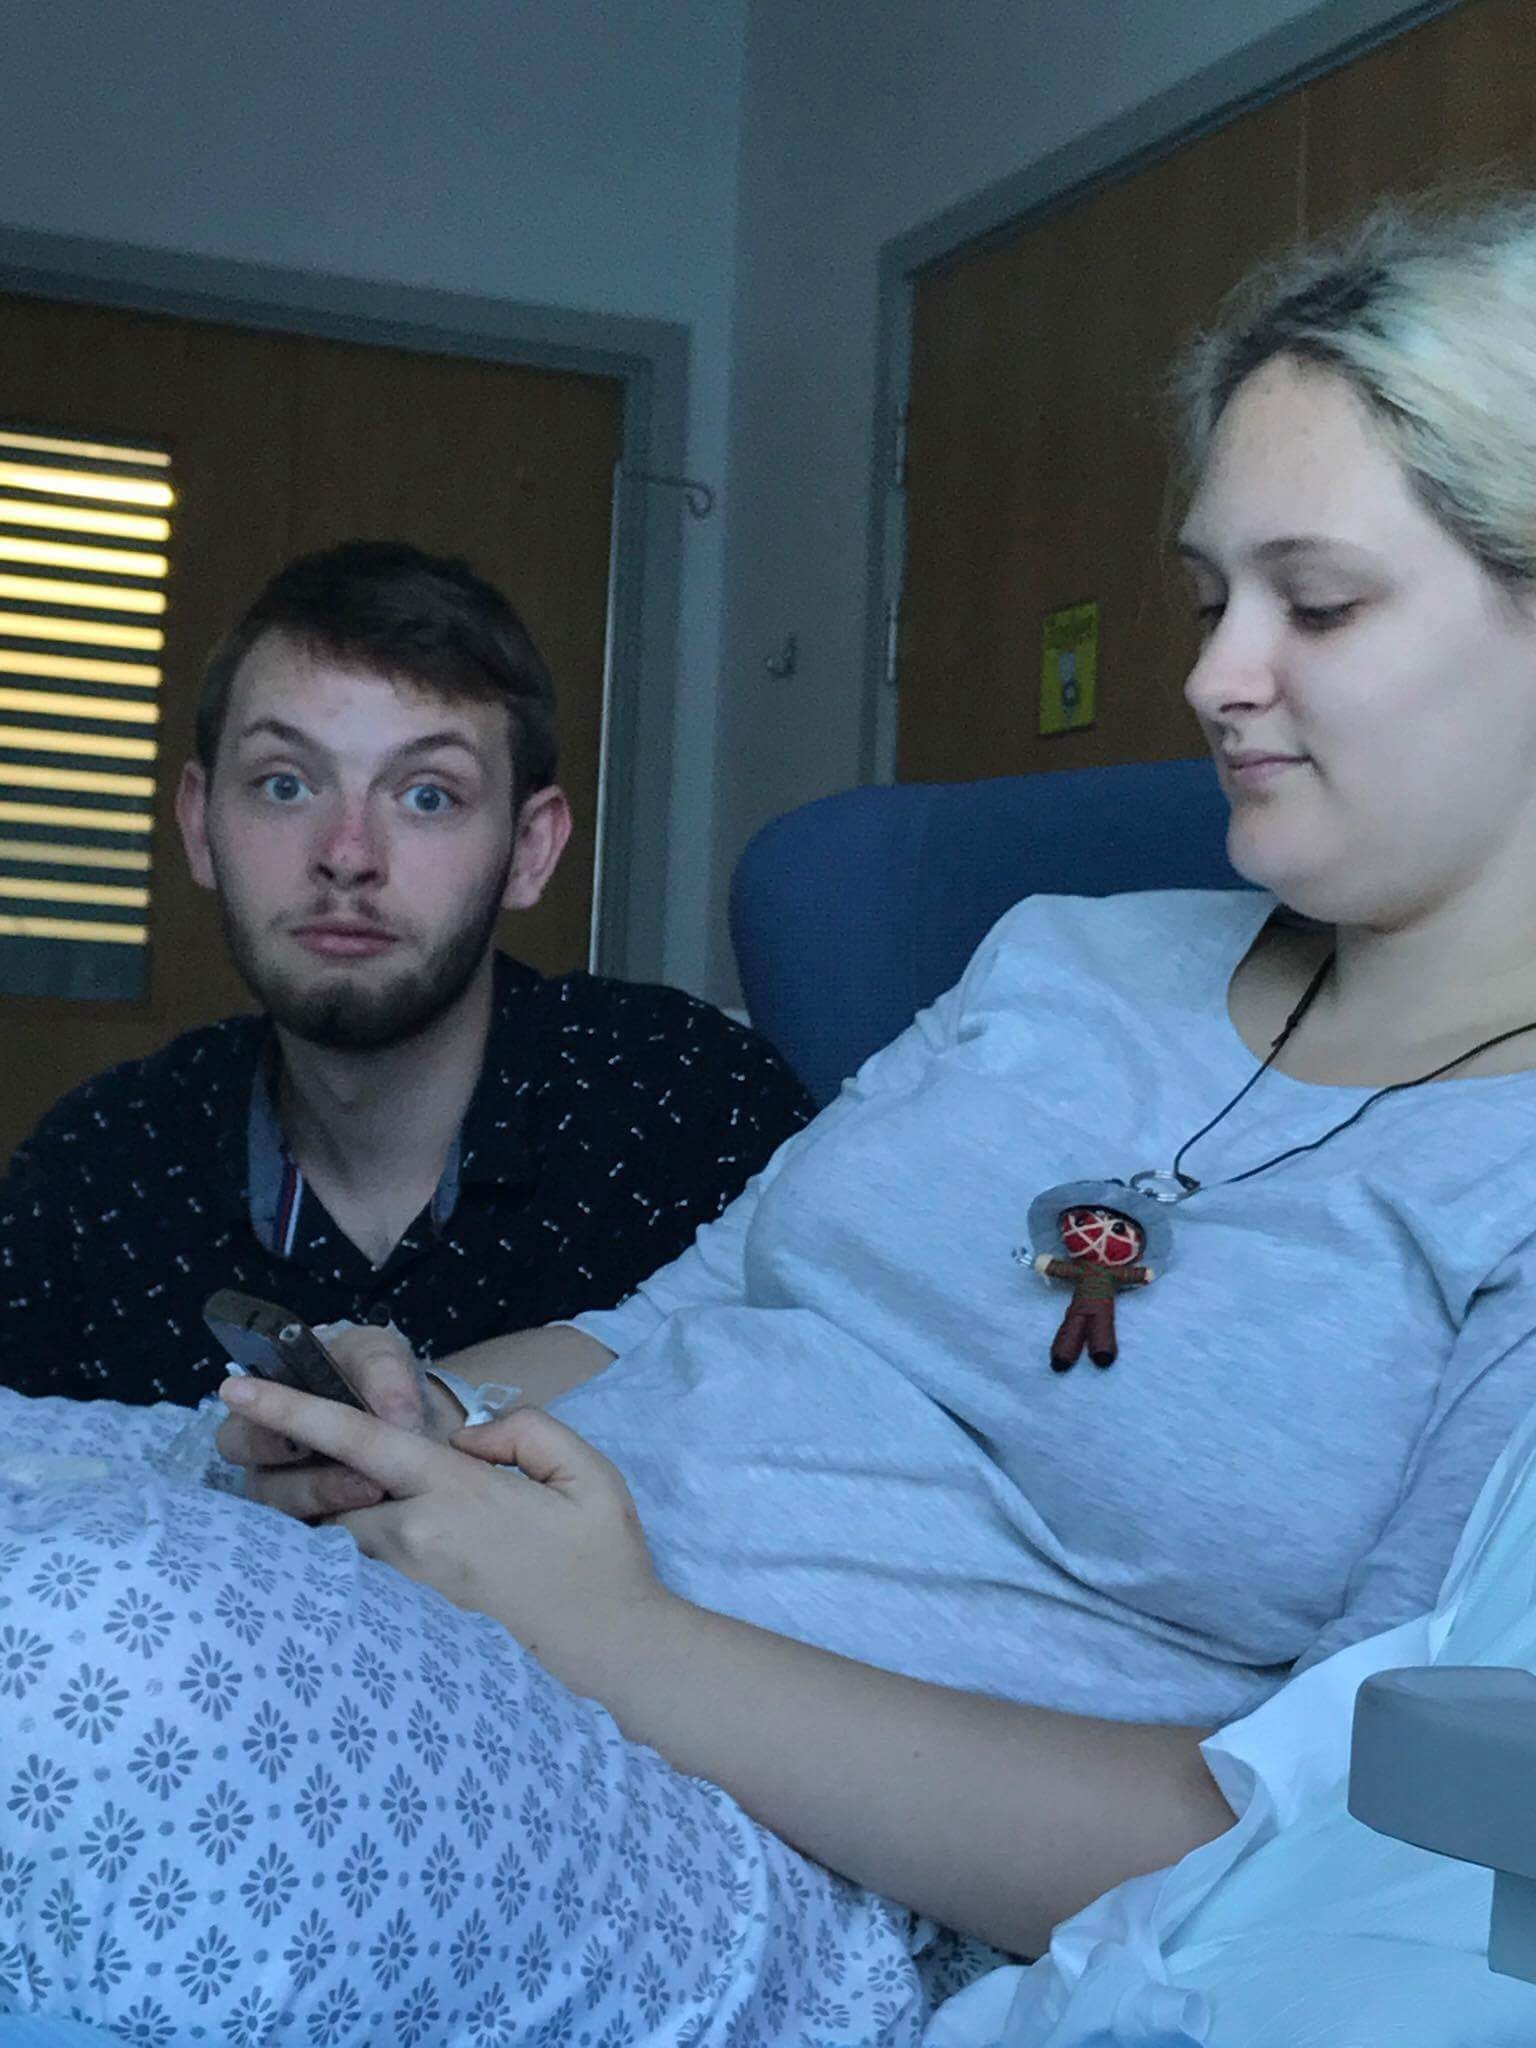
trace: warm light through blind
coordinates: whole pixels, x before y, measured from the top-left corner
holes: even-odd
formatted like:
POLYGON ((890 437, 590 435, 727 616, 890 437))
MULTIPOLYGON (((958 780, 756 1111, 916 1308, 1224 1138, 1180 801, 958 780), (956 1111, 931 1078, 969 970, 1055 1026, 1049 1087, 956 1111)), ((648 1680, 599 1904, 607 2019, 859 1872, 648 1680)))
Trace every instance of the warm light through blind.
MULTIPOLYGON (((162 578, 168 573, 168 562, 163 555, 114 550, 17 537, 0 532, 0 560, 51 568, 73 569, 93 573, 162 578)), ((4 517, 4 499, 0 496, 0 525, 4 517)))
POLYGON ((164 634, 161 628, 100 621, 95 618, 62 618, 0 610, 0 637, 114 647, 158 652, 164 646, 164 634))
POLYGON ((88 607, 92 610, 159 615, 166 610, 165 592, 158 589, 68 582, 0 573, 0 598, 12 602, 30 602, 41 606, 88 607))
POLYGON ((0 839, 0 860, 31 865, 125 869, 148 874, 151 857, 147 851, 114 847, 84 846, 65 842, 0 839))
POLYGON ((0 646, 0 673, 14 676, 31 675, 80 681, 104 681, 126 686, 157 688, 161 679, 161 671, 156 664, 54 655, 34 648, 10 649, 0 646))
POLYGON ((152 830, 152 818, 149 813, 32 803, 22 803, 0 800, 0 822, 32 829, 44 827, 78 827, 82 833, 112 833, 148 836, 152 830))
POLYGON ((169 455, 136 437, 74 436, 34 423, 0 423, 0 994, 119 997, 143 994, 152 890, 151 853, 164 631, 157 621, 165 612, 175 490, 169 455))
MULTIPOLYGON (((44 916, 20 916, 0 914, 0 938, 45 939, 142 947, 148 943, 147 927, 136 923, 111 923, 44 916)), ((28 989, 22 993, 38 993, 43 991, 28 989)))
POLYGON ((174 502, 174 494, 168 485, 96 472, 77 470, 63 466, 34 468, 0 460, 0 489, 9 493, 25 491, 58 493, 65 496, 99 500, 105 503, 127 504, 168 509, 174 502))
POLYGON ((117 700, 106 697, 92 697, 39 690, 19 689, 0 686, 0 711, 41 713, 62 718, 95 720, 110 719, 115 722, 141 725, 158 723, 161 712, 157 703, 131 699, 117 700))
POLYGON ((169 538, 170 522, 165 518, 97 509, 89 506, 55 505, 23 498, 7 499, 6 516, 10 524, 44 527, 57 531, 98 534, 116 538, 163 543, 169 538))
POLYGON ((59 727, 0 725, 0 780, 5 779, 10 765, 5 758, 8 751, 56 753, 105 759, 154 761, 157 749, 154 740, 103 733, 65 730, 59 727))
POLYGON ((0 787, 33 788, 86 793, 92 792, 115 798, 144 797, 146 815, 153 819, 148 805, 154 797, 155 784, 152 776, 108 773, 92 770, 79 770, 9 761, 0 749, 0 787))
POLYGON ((125 905, 142 909, 149 907, 149 891, 146 887, 62 881, 38 876, 17 877, 0 873, 0 899, 29 899, 61 903, 77 902, 98 905, 125 905))
POLYGON ((116 444, 97 444, 92 442, 41 437, 8 430, 0 430, 0 448, 24 450, 29 454, 48 454, 69 457, 77 460, 101 460, 115 465, 130 464, 138 468, 164 469, 170 466, 170 455, 159 451, 116 444))

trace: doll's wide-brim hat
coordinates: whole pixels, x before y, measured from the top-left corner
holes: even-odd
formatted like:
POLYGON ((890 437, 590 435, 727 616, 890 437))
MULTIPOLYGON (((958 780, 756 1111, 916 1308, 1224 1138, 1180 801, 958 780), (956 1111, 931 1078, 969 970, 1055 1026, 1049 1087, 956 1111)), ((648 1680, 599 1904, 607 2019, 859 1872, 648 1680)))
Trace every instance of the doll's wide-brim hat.
POLYGON ((1064 1210, 1081 1206, 1105 1207, 1126 1216, 1142 1230, 1145 1242, 1141 1262, 1157 1268, 1166 1266, 1172 1249, 1172 1230, 1167 1206, 1118 1181, 1101 1179, 1062 1184, 1045 1190, 1029 1207, 1027 1227, 1032 1252, 1059 1256, 1062 1250, 1060 1218, 1064 1210))

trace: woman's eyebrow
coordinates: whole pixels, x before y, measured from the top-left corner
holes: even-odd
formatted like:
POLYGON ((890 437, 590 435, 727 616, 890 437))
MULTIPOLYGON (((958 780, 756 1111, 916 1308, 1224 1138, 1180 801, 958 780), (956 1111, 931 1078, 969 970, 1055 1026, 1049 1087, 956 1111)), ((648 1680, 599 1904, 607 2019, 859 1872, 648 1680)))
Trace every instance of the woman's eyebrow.
POLYGON ((1361 551, 1351 543, 1338 538, 1322 535, 1303 534, 1279 537, 1263 543, 1254 550, 1254 558, 1266 564, 1291 561, 1318 555, 1357 557, 1361 551))
MULTIPOLYGON (((1371 559, 1368 552, 1354 543, 1339 537, 1316 534, 1276 536, 1260 543, 1246 553, 1249 559, 1266 566, 1323 557, 1349 560, 1363 565, 1371 559)), ((1219 566, 1215 559, 1196 543, 1182 536, 1176 541, 1176 552, 1186 562, 1215 569, 1219 566)))

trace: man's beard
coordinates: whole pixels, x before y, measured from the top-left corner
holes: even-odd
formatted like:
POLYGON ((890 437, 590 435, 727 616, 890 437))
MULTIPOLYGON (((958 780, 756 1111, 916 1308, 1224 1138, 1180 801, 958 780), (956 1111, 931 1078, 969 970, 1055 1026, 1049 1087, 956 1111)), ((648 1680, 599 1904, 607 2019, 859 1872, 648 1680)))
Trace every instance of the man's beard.
POLYGON ((273 1021, 299 1040, 327 1050, 362 1052, 391 1049, 419 1035, 454 1006, 467 990, 491 943, 511 864, 510 854, 502 872, 488 881, 481 897, 441 940, 416 971, 375 988, 355 985, 343 975, 310 987, 264 962, 250 928, 242 923, 222 887, 218 898, 229 950, 241 976, 273 1021))

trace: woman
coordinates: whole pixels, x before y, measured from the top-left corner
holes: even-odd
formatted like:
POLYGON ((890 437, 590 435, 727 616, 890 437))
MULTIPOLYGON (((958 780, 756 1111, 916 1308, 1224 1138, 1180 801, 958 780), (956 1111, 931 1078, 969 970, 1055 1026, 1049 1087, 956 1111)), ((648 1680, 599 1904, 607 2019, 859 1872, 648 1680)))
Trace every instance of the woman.
MULTIPOLYGON (((133 2039, 174 2039, 194 2014, 214 2040, 916 2041, 934 1992, 930 1921, 1030 1954, 1086 1898, 1215 1836, 1232 1818, 1198 1752, 1199 1732, 1255 1706, 1293 1670, 1428 1606, 1480 1481, 1536 1387, 1536 908, 1536 207, 1515 206, 1442 228, 1376 224, 1344 255, 1312 259, 1231 320, 1193 372, 1195 487, 1182 538, 1207 636, 1187 689, 1232 797, 1232 858, 1267 894, 1026 901, 1000 923, 961 979, 678 1260, 621 1307, 487 1358, 561 1409, 518 1408, 449 1442, 249 1381, 228 1385, 230 1455, 270 1465, 282 1437, 347 1467, 266 1473, 267 1499, 342 1523, 315 1531, 219 1496, 124 1488, 10 1544, 0 1643, 29 1721, 0 1836, 0 1895, 15 1902, 14 1999, 109 2017, 133 2039), (1141 1282, 1114 1302, 1119 1362, 1062 1369, 1063 1268, 1093 1249, 1081 1212, 1135 1251, 1141 1282)), ((58 1447, 120 1424, 32 1403, 11 1424, 58 1447)), ((380 1411, 412 1398, 368 1340, 348 1364, 380 1411)))

